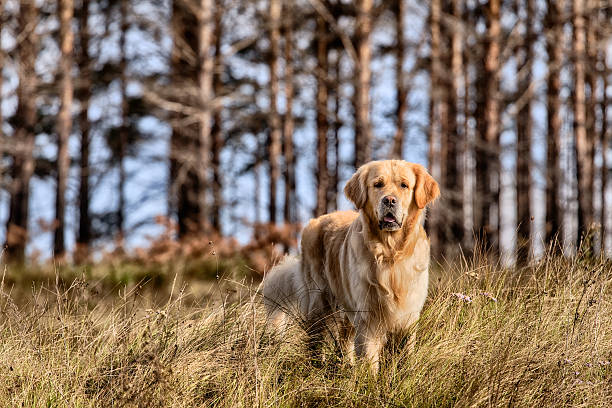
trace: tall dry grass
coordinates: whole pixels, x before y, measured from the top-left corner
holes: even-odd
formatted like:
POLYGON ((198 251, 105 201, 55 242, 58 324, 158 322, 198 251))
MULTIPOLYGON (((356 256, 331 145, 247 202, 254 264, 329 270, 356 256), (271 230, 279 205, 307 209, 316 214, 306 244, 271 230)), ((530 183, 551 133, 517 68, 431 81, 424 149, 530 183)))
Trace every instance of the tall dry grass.
POLYGON ((365 367, 348 365, 334 352, 332 341, 325 347, 321 358, 312 359, 306 351, 298 326, 277 340, 268 334, 260 299, 253 288, 234 283, 235 301, 227 299, 227 287, 219 286, 206 304, 185 303, 190 287, 174 288, 166 303, 156 305, 143 297, 137 286, 114 297, 99 297, 85 280, 76 280, 70 285, 34 286, 26 298, 15 299, 8 286, 3 283, 0 304, 0 406, 92 407, 107 406, 162 407, 313 406, 559 406, 612 407, 612 263, 584 254, 571 259, 551 255, 529 268, 517 271, 480 261, 449 265, 432 273, 430 293, 420 321, 414 353, 399 340, 385 350, 380 374, 372 378, 365 367))

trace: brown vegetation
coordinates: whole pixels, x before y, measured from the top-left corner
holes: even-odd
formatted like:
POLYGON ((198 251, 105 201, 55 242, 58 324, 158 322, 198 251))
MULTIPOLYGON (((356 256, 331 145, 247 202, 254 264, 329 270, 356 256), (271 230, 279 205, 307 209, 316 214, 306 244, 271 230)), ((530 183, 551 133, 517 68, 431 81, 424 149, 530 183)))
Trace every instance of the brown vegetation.
POLYGON ((573 260, 551 255, 532 267, 516 272, 487 263, 486 256, 436 271, 419 326, 414 353, 398 338, 386 349, 378 378, 369 376, 365 367, 350 367, 334 350, 333 338, 324 343, 323 360, 310 360, 298 325, 280 339, 270 337, 258 294, 238 282, 227 282, 224 287, 211 290, 208 298, 193 298, 191 284, 170 286, 173 291, 155 302, 144 295, 146 288, 120 289, 118 298, 78 278, 71 283, 34 284, 31 297, 17 299, 5 280, 1 286, 0 319, 2 351, 0 361, 0 404, 6 406, 229 406, 449 406, 606 406, 612 404, 612 317, 610 263, 583 252, 573 260))

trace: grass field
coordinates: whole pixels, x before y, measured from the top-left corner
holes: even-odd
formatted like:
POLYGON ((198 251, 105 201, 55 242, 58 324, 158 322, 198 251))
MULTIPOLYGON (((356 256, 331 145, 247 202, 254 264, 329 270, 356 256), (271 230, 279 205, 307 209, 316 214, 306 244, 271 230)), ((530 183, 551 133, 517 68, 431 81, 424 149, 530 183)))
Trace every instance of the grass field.
POLYGON ((536 265, 516 272, 477 260, 441 267, 432 273, 429 297, 420 320, 416 348, 411 352, 399 342, 386 349, 380 374, 373 378, 363 366, 352 367, 336 354, 330 341, 323 349, 323 358, 310 359, 297 326, 280 339, 272 338, 267 331, 262 304, 253 287, 236 282, 214 281, 207 286, 209 295, 196 302, 189 281, 166 285, 163 302, 138 285, 117 286, 103 294, 87 279, 39 283, 26 290, 3 282, 0 303, 0 406, 71 407, 123 406, 168 407, 386 406, 444 407, 449 406, 601 407, 612 406, 612 263, 582 254, 570 260, 560 256, 546 256, 536 265))

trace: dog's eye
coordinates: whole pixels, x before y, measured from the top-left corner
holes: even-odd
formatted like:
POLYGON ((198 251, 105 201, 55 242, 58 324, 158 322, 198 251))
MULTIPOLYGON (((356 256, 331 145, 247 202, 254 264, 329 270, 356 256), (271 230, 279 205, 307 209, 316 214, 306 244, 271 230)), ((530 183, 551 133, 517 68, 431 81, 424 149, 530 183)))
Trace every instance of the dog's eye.
POLYGON ((379 188, 380 188, 384 186, 384 183, 381 181, 377 181, 374 183, 374 187, 379 188))
POLYGON ((401 184, 401 188, 406 189, 404 188, 408 188, 408 185, 406 183, 402 182, 401 184))

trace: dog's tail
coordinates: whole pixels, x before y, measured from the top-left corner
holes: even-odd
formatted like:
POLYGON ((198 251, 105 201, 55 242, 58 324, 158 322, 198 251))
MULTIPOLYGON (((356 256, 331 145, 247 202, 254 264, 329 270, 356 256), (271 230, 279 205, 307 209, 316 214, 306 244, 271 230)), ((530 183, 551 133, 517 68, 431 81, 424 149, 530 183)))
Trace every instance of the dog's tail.
POLYGON ((300 258, 296 256, 286 256, 283 260, 269 271, 261 284, 260 291, 263 297, 269 319, 273 325, 280 329, 284 328, 288 317, 296 312, 298 291, 300 285, 298 283, 300 275, 301 263, 300 258))

